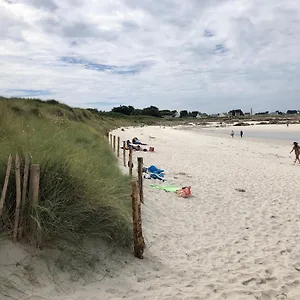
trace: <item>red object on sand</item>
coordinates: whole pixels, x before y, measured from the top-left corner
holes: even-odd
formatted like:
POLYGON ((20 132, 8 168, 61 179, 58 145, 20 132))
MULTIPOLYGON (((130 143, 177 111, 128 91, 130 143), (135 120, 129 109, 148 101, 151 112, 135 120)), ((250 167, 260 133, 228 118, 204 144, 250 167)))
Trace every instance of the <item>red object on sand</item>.
POLYGON ((188 187, 184 187, 180 190, 177 191, 177 194, 181 197, 187 198, 187 197, 191 196, 191 188, 189 185, 188 187))

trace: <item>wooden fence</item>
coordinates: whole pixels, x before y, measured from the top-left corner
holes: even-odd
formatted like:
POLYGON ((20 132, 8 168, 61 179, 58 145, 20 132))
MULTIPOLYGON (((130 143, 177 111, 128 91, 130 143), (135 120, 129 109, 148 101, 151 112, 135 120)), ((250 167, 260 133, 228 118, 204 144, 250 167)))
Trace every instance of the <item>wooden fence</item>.
MULTIPOLYGON (((13 225, 13 229, 9 232, 15 242, 21 239, 24 231, 24 209, 26 205, 34 207, 38 205, 39 197, 40 171, 40 166, 37 164, 30 164, 29 158, 26 154, 22 162, 18 154, 16 154, 15 159, 9 154, 6 170, 0 201, 0 218, 4 223, 3 215, 6 209, 10 209, 5 204, 9 181, 13 166, 15 170, 15 189, 16 193, 15 206, 15 212, 13 225)), ((125 167, 127 166, 129 170, 129 175, 132 176, 131 186, 132 192, 131 196, 132 200, 133 235, 134 255, 142 260, 145 246, 142 230, 141 203, 144 203, 143 190, 143 178, 142 176, 143 160, 142 156, 137 158, 137 178, 133 178, 133 150, 130 146, 128 158, 128 162, 126 165, 126 157, 125 142, 123 142, 123 162, 125 167)), ((117 156, 120 157, 120 137, 117 138, 111 134, 108 135, 109 142, 117 156)))
POLYGON ((15 242, 22 238, 24 226, 24 209, 27 204, 32 206, 36 206, 38 204, 39 194, 40 168, 38 164, 30 164, 28 155, 25 155, 23 163, 17 153, 14 160, 12 156, 13 155, 9 155, 6 169, 6 172, 2 189, 0 201, 0 217, 2 220, 4 228, 10 228, 9 224, 5 224, 6 220, 2 217, 6 211, 10 209, 10 207, 6 206, 5 203, 8 187, 10 177, 13 166, 15 170, 15 192, 16 196, 15 203, 15 209, 14 222, 13 229, 9 233, 10 236, 12 236, 14 242, 15 242), (24 168, 21 170, 22 166, 24 168))
MULTIPOLYGON (((131 196, 132 198, 132 207, 133 229, 133 239, 134 255, 142 260, 145 246, 142 230, 141 205, 141 203, 144 203, 143 190, 143 177, 142 173, 143 165, 143 158, 138 156, 137 161, 137 179, 133 177, 133 170, 134 166, 133 159, 133 149, 130 145, 128 152, 128 162, 126 163, 126 143, 124 140, 122 144, 123 148, 122 155, 122 160, 125 167, 128 167, 129 174, 132 178, 131 184, 132 192, 131 196)), ((109 142, 111 146, 113 151, 119 159, 120 155, 120 137, 110 134, 109 137, 109 142), (117 149, 116 146, 116 138, 117 140, 117 149)))

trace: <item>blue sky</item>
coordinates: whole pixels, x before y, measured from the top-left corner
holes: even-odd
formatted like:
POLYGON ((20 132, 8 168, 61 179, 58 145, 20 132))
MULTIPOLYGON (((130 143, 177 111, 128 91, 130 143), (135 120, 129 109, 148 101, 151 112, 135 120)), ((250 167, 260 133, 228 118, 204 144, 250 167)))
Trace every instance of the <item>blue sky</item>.
POLYGON ((0 95, 7 96, 38 97, 44 99, 56 99, 71 106, 107 109, 120 104, 142 107, 154 105, 160 108, 197 110, 210 113, 226 111, 235 108, 241 108, 246 111, 253 111, 300 109, 300 81, 300 9, 299 0, 280 1, 238 0, 163 0, 159 1, 145 0, 104 0, 100 1, 80 0, 2 0, 0 6, 0 95))

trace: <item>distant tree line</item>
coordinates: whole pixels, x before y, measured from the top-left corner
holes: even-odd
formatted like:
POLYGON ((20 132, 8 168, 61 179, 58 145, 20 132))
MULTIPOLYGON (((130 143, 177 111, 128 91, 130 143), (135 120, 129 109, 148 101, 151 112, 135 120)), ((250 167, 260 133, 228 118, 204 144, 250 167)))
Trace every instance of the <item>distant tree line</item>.
MULTIPOLYGON (((255 115, 267 115, 271 114, 282 115, 286 114, 288 115, 299 114, 300 112, 299 110, 287 110, 286 113, 282 112, 283 111, 276 110, 275 112, 263 111, 255 113, 255 115)), ((229 117, 230 116, 235 116, 235 117, 239 116, 243 116, 248 114, 249 116, 249 113, 245 113, 240 109, 235 109, 228 112, 229 117)))
POLYGON ((118 107, 114 107, 111 111, 112 113, 116 113, 125 115, 130 116, 136 116, 140 115, 142 116, 163 117, 175 117, 177 116, 182 118, 189 117, 195 117, 199 114, 202 114, 198 111, 194 111, 190 112, 186 110, 183 110, 179 112, 176 110, 161 110, 155 106, 150 106, 145 108, 139 109, 134 108, 133 106, 128 106, 122 105, 118 107))

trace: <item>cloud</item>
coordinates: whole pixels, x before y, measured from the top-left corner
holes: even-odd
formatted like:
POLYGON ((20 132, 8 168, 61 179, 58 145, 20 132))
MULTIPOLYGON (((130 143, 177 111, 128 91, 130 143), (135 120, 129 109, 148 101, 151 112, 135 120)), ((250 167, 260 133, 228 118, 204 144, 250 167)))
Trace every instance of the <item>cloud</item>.
POLYGON ((89 102, 83 103, 83 107, 92 108, 90 107, 95 108, 101 110, 102 108, 102 110, 107 108, 111 108, 113 106, 119 106, 123 104, 123 102, 118 102, 111 100, 113 101, 103 101, 89 102))
POLYGON ((225 46, 221 44, 217 44, 214 48, 214 52, 217 54, 224 54, 228 52, 228 50, 225 46))
POLYGON ((46 96, 51 95, 51 92, 46 90, 40 90, 22 89, 11 89, 4 92, 7 94, 9 94, 13 96, 14 97, 33 97, 46 96))
POLYGON ((152 65, 153 65, 153 62, 140 62, 133 65, 127 66, 118 66, 106 64, 101 64, 89 61, 89 60, 82 58, 72 57, 68 57, 64 56, 60 58, 60 60, 69 64, 78 65, 80 65, 87 69, 102 72, 109 72, 113 74, 125 75, 128 74, 137 74, 147 69, 152 65))
POLYGON ((204 36, 208 38, 213 37, 215 34, 209 30, 205 29, 204 32, 204 36))
MULTIPOLYGON (((247 110, 283 110, 297 106, 296 101, 300 92, 298 81, 300 74, 300 53, 298 49, 300 41, 300 9, 298 1, 282 1, 276 0, 263 2, 256 0, 162 0, 156 3, 149 0, 116 0, 112 1, 62 0, 7 0, 0 2, 0 95, 12 95, 21 94, 22 90, 51 92, 51 97, 70 105, 86 107, 86 98, 92 107, 109 109, 119 103, 141 107, 152 105, 162 108, 198 110, 208 112, 226 111, 237 107, 247 110)), ((40 93, 35 95, 47 99, 47 94, 40 93)))
POLYGON ((58 9, 58 6, 54 0, 25 0, 24 2, 29 4, 30 5, 39 9, 46 9, 44 10, 54 11, 58 9))

